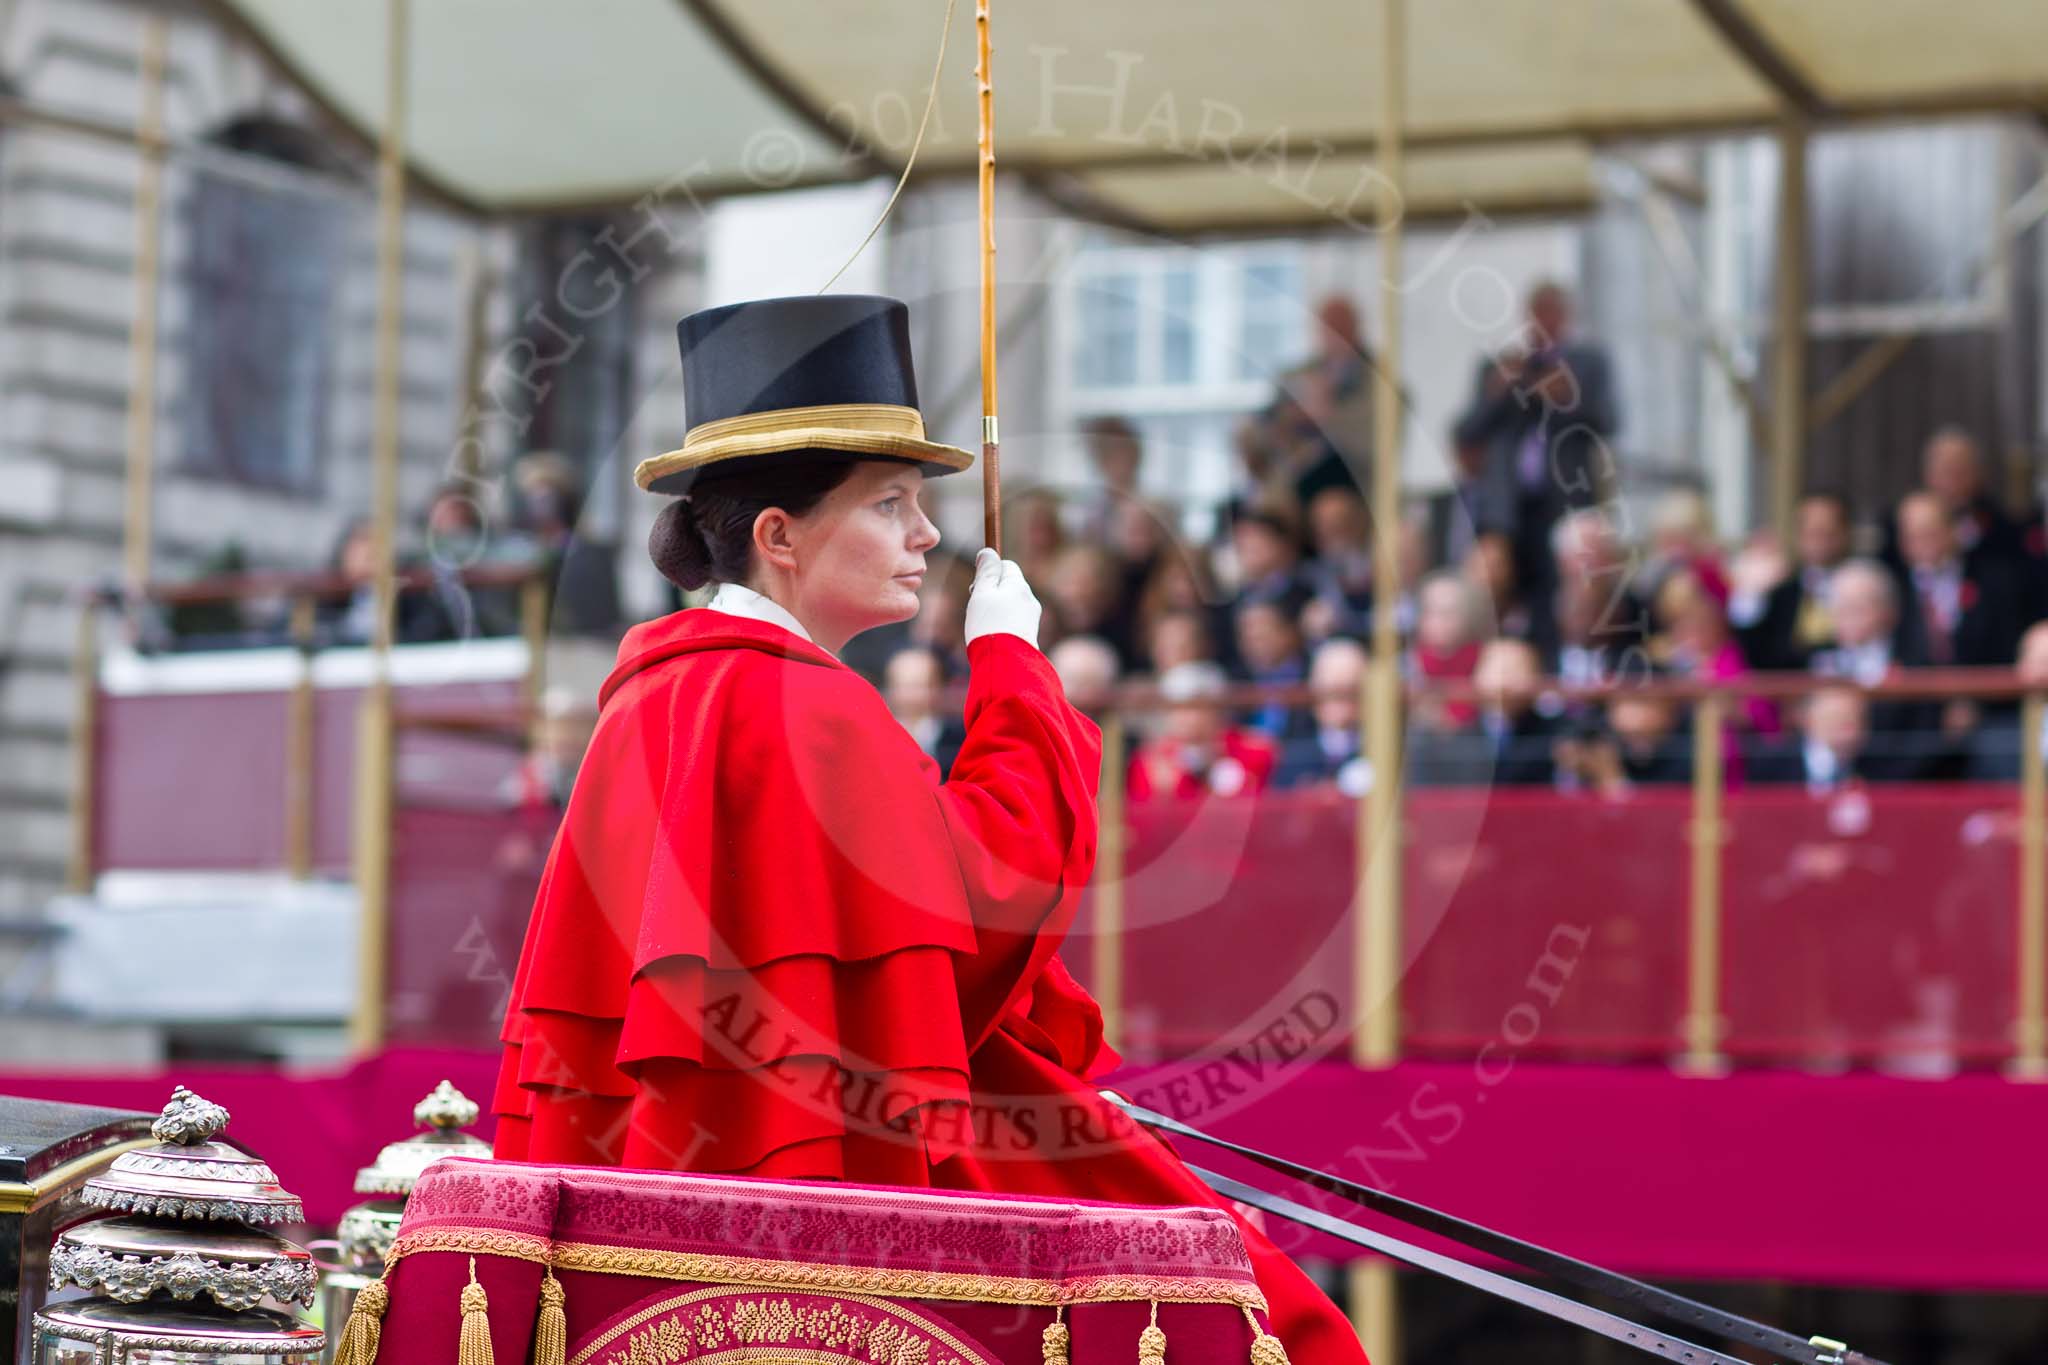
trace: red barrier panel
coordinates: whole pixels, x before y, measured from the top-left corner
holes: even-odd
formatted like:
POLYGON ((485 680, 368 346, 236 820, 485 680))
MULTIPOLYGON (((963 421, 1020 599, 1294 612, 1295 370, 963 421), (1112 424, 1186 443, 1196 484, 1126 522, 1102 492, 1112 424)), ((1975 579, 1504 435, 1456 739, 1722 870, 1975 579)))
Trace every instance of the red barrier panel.
MULTIPOLYGON (((2012 789, 1897 785, 1822 799, 1794 789, 1732 793, 1725 807, 1723 1001, 1729 1054, 1739 1059, 1824 1065, 1877 1063, 1930 1070, 2009 1057, 2015 1004, 2016 804, 2012 789)), ((1404 844, 1402 1049, 1414 1057, 1465 1058, 1503 1045, 1531 1058, 1665 1061, 1684 1048, 1691 859, 1689 795, 1681 791, 1642 792, 1623 802, 1539 792, 1431 790, 1409 799, 1404 844)), ((1134 1063, 1193 1054, 1342 1053, 1352 1029, 1356 804, 1330 792, 1276 792, 1254 798, 1142 802, 1129 809, 1121 964, 1124 1010, 1115 1042, 1134 1063)), ((390 1030, 397 1042, 490 1045, 552 828, 553 817, 413 803, 401 803, 394 850, 390 1030)), ((1070 967, 1090 985, 1097 942, 1089 904, 1063 950, 1070 967)), ((488 762, 446 751, 436 763, 488 762)))
POLYGON ((1730 799, 1724 878, 1726 1050, 1733 1056, 1828 1065, 1873 1061, 1940 1071, 1953 1059, 1982 1060, 2010 1056, 2014 1042, 2018 816, 2016 794, 2011 787, 1927 785, 1871 788, 1820 798, 1798 791, 1748 791, 1730 799))
MULTIPOLYGON (((1811 1064, 1872 1063, 1933 1071, 2010 1056, 2015 1003, 2016 801, 2012 788, 1897 785, 1817 799, 1800 790, 1750 789, 1727 797, 1723 881, 1726 1050, 1738 1058, 1811 1064)), ((1688 791, 1641 791, 1621 802, 1535 791, 1416 791, 1407 802, 1404 845, 1402 1013, 1405 1054, 1461 1056, 1506 1040, 1528 1056, 1661 1061, 1683 1050, 1692 855, 1688 791)), ((1356 875, 1356 806, 1331 792, 1290 792, 1233 800, 1141 802, 1130 811, 1120 1043, 1134 1060, 1231 1049, 1315 996, 1321 1048, 1340 1047, 1353 1019, 1351 917, 1356 875)), ((1086 917, 1065 954, 1085 980, 1094 950, 1086 917)))
MULTIPOLYGON (((1313 1032, 1332 1034, 1339 1044, 1349 1028, 1334 1017, 1350 997, 1350 909, 1355 879, 1355 804, 1332 793, 1290 791, 1237 799, 1160 800, 1129 808, 1122 956, 1126 1008, 1118 1046, 1133 1060, 1239 1045, 1302 1007, 1317 1021, 1313 1032)), ((1092 950, 1090 922, 1085 920, 1062 954, 1085 977, 1092 950)))
POLYGON ((202 871, 281 868, 285 862, 286 783, 283 759, 290 694, 274 691, 102 697, 99 703, 94 761, 93 843, 97 868, 202 871))
POLYGON ((393 1045, 494 1049, 541 871, 559 817, 555 812, 531 809, 468 809, 401 805, 394 820, 385 1034, 393 1045))
POLYGON ((1683 792, 1646 792, 1622 803, 1560 796, 1551 792, 1420 791, 1408 802, 1403 885, 1405 970, 1401 982, 1404 1051, 1416 1055, 1469 1054, 1490 1044, 1510 1043, 1521 1053, 1540 1056, 1663 1057, 1679 1050, 1684 1003, 1689 801, 1683 792))
MULTIPOLYGON (((287 769, 288 736, 300 661, 283 651, 265 650, 248 655, 185 656, 128 667, 137 676, 103 690, 98 702, 92 818, 95 870, 274 872, 287 866, 285 814, 292 778, 287 769)), ((322 676, 316 663, 310 774, 312 871, 345 877, 351 872, 360 687, 322 676)), ((500 776, 518 761, 518 748, 416 731, 401 743, 397 776, 401 788, 470 800, 490 798, 500 776)), ((393 689, 400 707, 481 710, 517 705, 523 697, 523 677, 460 677, 463 645, 403 646, 393 657, 416 660, 421 652, 435 653, 448 677, 401 678, 393 689)), ((503 672, 507 665, 506 641, 477 642, 477 670, 503 672)))

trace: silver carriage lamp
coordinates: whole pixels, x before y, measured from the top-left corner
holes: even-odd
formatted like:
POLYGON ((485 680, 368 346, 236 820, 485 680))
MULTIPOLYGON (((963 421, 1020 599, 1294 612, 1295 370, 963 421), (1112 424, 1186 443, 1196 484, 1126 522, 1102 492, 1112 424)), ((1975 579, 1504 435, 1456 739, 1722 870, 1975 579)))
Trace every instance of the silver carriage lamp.
MULTIPOLYGON (((354 1192, 372 1197, 345 1211, 336 1234, 343 1262, 341 1269, 329 1269, 322 1279, 323 1317, 332 1327, 346 1322, 362 1287, 381 1277, 410 1193, 420 1174, 435 1161, 451 1156, 491 1158, 491 1145, 464 1130, 478 1119, 479 1107, 445 1079, 413 1108, 414 1127, 427 1130, 384 1146, 372 1164, 358 1170, 354 1192)), ((330 1360, 340 1337, 336 1330, 329 1351, 330 1360)))
POLYGON ((319 1359, 325 1333, 290 1310, 290 1304, 312 1305, 316 1288, 315 1268, 307 1252, 265 1227, 304 1221, 301 1201, 280 1186, 268 1165, 218 1137, 228 1122, 228 1112, 179 1086, 151 1129, 159 1144, 125 1153, 85 1185, 82 1200, 113 1215, 71 1227, 59 1235, 50 1260, 52 1287, 78 1286, 90 1296, 50 1305, 35 1315, 32 1365, 299 1365, 319 1359))

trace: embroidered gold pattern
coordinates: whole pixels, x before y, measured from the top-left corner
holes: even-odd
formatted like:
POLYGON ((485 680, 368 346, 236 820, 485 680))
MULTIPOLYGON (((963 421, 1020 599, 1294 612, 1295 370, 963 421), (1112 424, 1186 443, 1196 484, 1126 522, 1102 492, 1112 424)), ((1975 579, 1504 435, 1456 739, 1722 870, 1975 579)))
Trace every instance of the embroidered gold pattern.
POLYGON ((689 1333, 680 1320, 672 1318, 629 1336, 626 1349, 607 1357, 607 1365, 670 1365, 683 1359, 690 1353, 689 1333))
POLYGON ((808 1305, 796 1311, 797 1330, 804 1336, 828 1348, 840 1348, 853 1344, 861 1338, 864 1328, 864 1320, 845 1311, 844 1306, 836 1302, 827 1307, 808 1305))
POLYGON ((876 1317, 849 1311, 844 1304, 794 1306, 786 1297, 746 1297, 743 1290, 699 1290, 647 1308, 616 1324, 576 1354, 573 1365, 588 1365, 602 1356, 602 1365, 715 1365, 727 1361, 769 1365, 809 1361, 823 1365, 988 1365, 981 1356, 940 1326, 895 1305, 858 1296, 850 1301, 877 1309, 876 1317), (751 1348, 763 1346, 783 1348, 764 1354, 751 1348))
POLYGON ((785 1342, 790 1340, 798 1330, 797 1315, 787 1299, 771 1301, 743 1301, 734 1306, 731 1316, 731 1326, 734 1337, 743 1342, 785 1342))
POLYGON ((930 1343, 894 1322, 883 1322, 876 1325, 867 1335, 865 1343, 867 1358, 879 1365, 927 1365, 930 1343))

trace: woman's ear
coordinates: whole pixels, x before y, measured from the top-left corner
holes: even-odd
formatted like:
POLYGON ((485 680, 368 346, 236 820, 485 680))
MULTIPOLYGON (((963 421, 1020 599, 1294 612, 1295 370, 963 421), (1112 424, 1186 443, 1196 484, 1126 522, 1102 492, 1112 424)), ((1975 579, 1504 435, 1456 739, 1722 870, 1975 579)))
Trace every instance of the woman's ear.
POLYGON ((753 525, 753 544, 757 558, 762 564, 793 572, 796 567, 795 549, 792 536, 793 520, 782 508, 770 507, 758 514, 753 525))

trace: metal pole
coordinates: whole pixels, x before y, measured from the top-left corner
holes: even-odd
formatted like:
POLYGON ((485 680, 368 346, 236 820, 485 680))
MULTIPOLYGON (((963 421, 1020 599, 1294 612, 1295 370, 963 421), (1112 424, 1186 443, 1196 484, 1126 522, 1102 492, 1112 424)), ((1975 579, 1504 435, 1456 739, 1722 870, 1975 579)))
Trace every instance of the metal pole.
POLYGON ((1104 761, 1102 769, 1097 863, 1095 876, 1094 935, 1091 945, 1091 984, 1103 1016, 1105 1034, 1113 1040, 1120 1038, 1123 984, 1124 885, 1127 855, 1126 845, 1125 722, 1120 710, 1107 713, 1102 726, 1104 761))
POLYGON ((161 206, 164 159, 164 99, 169 19, 161 12, 152 12, 145 21, 141 57, 142 104, 136 143, 140 159, 135 212, 136 248, 136 317, 131 333, 131 384, 127 416, 126 497, 124 520, 124 582, 132 599, 138 600, 148 580, 151 563, 159 301, 161 264, 161 206))
POLYGON ((1808 127, 1803 118, 1787 114, 1779 128, 1780 170, 1776 232, 1774 377, 1772 386, 1771 519, 1783 544, 1791 545, 1794 513, 1802 488, 1807 421, 1806 360, 1808 269, 1807 232, 1807 171, 1808 127))
POLYGON ((1703 698, 1694 710, 1694 764, 1689 916, 1688 991, 1685 1021, 1686 1050, 1684 1070, 1702 1074, 1719 1074, 1727 1069, 1720 1051, 1722 1035, 1721 996, 1721 864, 1724 833, 1723 812, 1723 755, 1726 697, 1716 694, 1703 698))
POLYGON ((522 638, 528 654, 523 690, 528 713, 528 736, 531 743, 539 744, 544 725, 542 708, 546 682, 547 629, 550 607, 547 578, 537 571, 522 580, 519 590, 519 606, 522 638))
POLYGON ((370 643, 376 655, 379 675, 392 642, 396 588, 396 534, 399 449, 398 414, 400 349, 402 333, 402 284, 404 196, 403 153, 406 69, 406 29, 409 0, 387 0, 387 99, 378 170, 378 298, 376 330, 371 524, 376 608, 370 643))
POLYGON ((2044 830, 2044 819, 2048 819, 2048 770, 2044 770, 2042 747, 2044 696, 2033 692, 2023 700, 2020 738, 2021 805, 2019 838, 2018 993, 2015 1035, 2016 1053, 2007 1073, 2017 1079, 2048 1082, 2048 830, 2044 830))
POLYGON ((389 681, 379 677, 366 688, 358 708, 353 860, 360 919, 356 1012, 351 1024, 351 1044, 358 1053, 375 1051, 383 1044, 394 811, 394 709, 389 681))
POLYGON ((75 640, 73 670, 75 695, 72 751, 73 783, 71 806, 72 842, 65 883, 71 892, 81 894, 91 891, 96 871, 98 667, 98 601, 90 595, 81 603, 75 640))
POLYGON ((1375 1365, 1398 1365, 1400 1354, 1398 1283, 1394 1263, 1379 1257, 1366 1257, 1350 1262, 1348 1278, 1352 1317, 1367 1357, 1375 1365))
POLYGON ((1401 708, 1396 607, 1400 586, 1399 517, 1401 406, 1402 294, 1400 288, 1404 170, 1402 121, 1405 105, 1405 0, 1384 0, 1379 143, 1383 186, 1378 208, 1380 284, 1379 300, 1382 334, 1380 363, 1375 368, 1373 479, 1374 555, 1372 657, 1367 681, 1366 750, 1373 780, 1361 814, 1365 824, 1360 837, 1363 910, 1354 939, 1354 979, 1358 984, 1358 1025, 1353 1032, 1353 1059, 1362 1066, 1385 1067, 1398 1059, 1398 987, 1401 952, 1401 708))
POLYGON ((291 876, 302 879, 311 876, 313 857, 314 778, 317 701, 313 680, 314 600, 302 594, 291 601, 290 632, 299 653, 299 674, 289 694, 284 756, 285 842, 286 867, 291 876))
POLYGON ((371 676, 359 708, 355 859, 356 882, 361 903, 357 1007, 351 1038, 358 1050, 371 1050, 382 1043, 388 921, 393 715, 389 668, 397 587, 395 557, 399 441, 398 389, 400 356, 404 191, 403 153, 408 53, 408 0, 387 0, 386 108, 379 157, 378 297, 372 495, 375 615, 370 642, 371 676))

